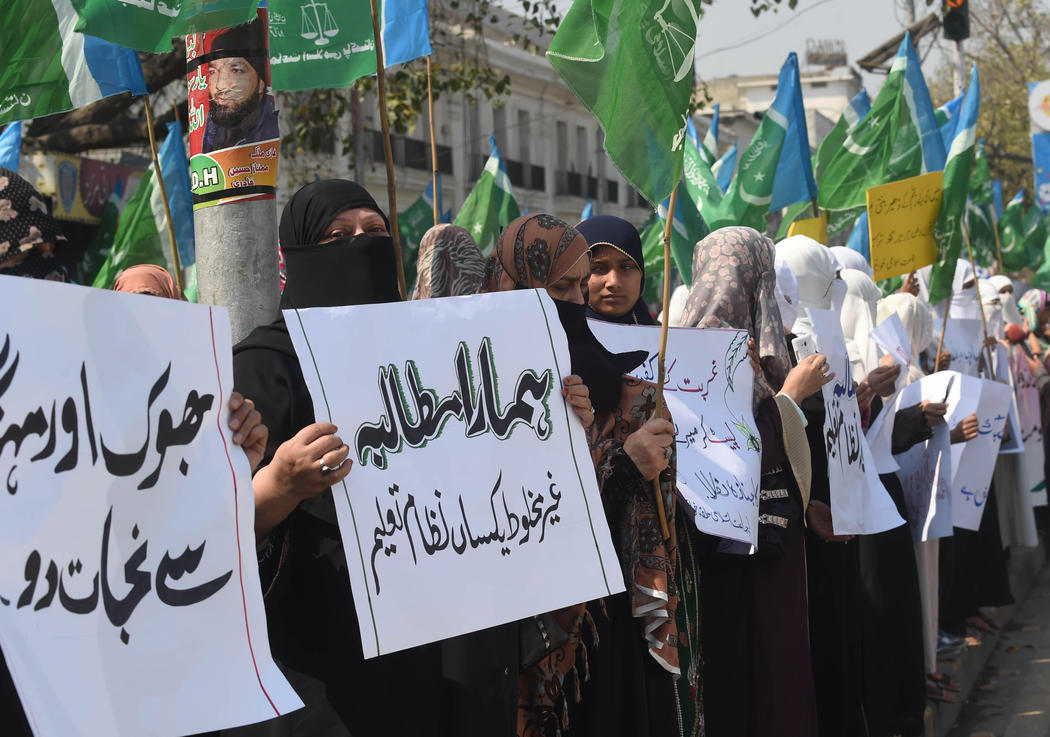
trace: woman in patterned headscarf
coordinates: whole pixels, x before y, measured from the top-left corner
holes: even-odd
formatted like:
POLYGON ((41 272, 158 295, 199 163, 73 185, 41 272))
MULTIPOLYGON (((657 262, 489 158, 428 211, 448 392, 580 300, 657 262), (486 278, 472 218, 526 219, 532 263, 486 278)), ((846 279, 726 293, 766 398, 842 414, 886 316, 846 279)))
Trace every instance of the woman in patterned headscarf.
POLYGON ((655 408, 655 385, 622 375, 640 364, 646 353, 610 354, 594 337, 586 323, 585 308, 590 269, 587 240, 573 228, 549 214, 515 219, 502 235, 489 262, 486 292, 544 287, 554 300, 568 338, 573 373, 581 377, 590 390, 596 414, 587 434, 607 516, 628 586, 626 593, 552 613, 567 635, 565 644, 533 663, 524 663, 520 681, 518 734, 543 735, 548 724, 558 725, 558 711, 573 735, 638 736, 677 734, 674 676, 680 672, 674 614, 679 595, 675 584, 676 536, 665 542, 660 533, 651 480, 659 477, 666 510, 672 520, 676 507, 673 429, 668 417, 649 419, 655 408), (584 656, 582 630, 592 620, 600 643, 584 656), (565 698, 566 678, 575 673, 574 698, 565 698))
POLYGON ((66 240, 54 218, 50 214, 47 202, 27 181, 14 171, 0 167, 0 275, 20 276, 66 282, 70 281, 67 271, 54 257, 54 250, 58 243, 66 240))
POLYGON ((429 229, 422 237, 418 253, 418 269, 416 283, 411 296, 412 300, 476 294, 483 284, 485 275, 485 260, 472 237, 465 229, 449 224, 439 224, 429 229))
MULTIPOLYGON (((716 230, 698 243, 693 256, 693 283, 682 324, 689 327, 746 329, 758 356, 753 401, 757 430, 762 439, 759 548, 757 556, 719 556, 704 564, 701 582, 705 721, 711 734, 814 736, 818 730, 809 648, 804 539, 801 524, 809 493, 809 453, 797 403, 830 380, 823 355, 813 355, 792 371, 777 299, 773 243, 751 228, 733 227, 716 230)), ((701 544, 692 524, 681 545, 701 544)))

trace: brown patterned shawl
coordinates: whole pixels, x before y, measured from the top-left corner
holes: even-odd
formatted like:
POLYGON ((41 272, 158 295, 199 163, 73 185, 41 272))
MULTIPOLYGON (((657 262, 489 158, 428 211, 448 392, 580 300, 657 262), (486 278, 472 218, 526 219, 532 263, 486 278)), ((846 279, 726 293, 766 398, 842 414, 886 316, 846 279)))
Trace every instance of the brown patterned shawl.
POLYGON ((775 251, 772 241, 752 228, 734 226, 716 230, 697 243, 693 257, 693 281, 681 324, 688 327, 731 328, 747 330, 756 343, 763 372, 754 379, 754 408, 778 391, 791 367, 779 308, 774 294, 776 275, 774 264, 775 251))
POLYGON ((472 236, 463 228, 449 224, 440 224, 430 228, 422 237, 418 253, 418 273, 416 283, 411 296, 412 300, 477 294, 484 282, 486 263, 472 236))
MULTIPOLYGON (((678 636, 674 615, 679 600, 675 580, 676 544, 674 518, 676 507, 676 455, 672 455, 670 465, 659 477, 672 537, 667 543, 662 539, 651 482, 634 473, 634 478, 624 481, 622 469, 629 461, 623 449, 623 441, 651 417, 655 409, 655 384, 624 376, 619 404, 610 411, 599 412, 587 435, 602 497, 616 496, 622 536, 617 543, 634 615, 642 621, 639 633, 652 656, 669 672, 679 673, 678 636)), ((587 242, 573 227, 550 215, 533 215, 514 220, 504 231, 489 261, 486 292, 526 288, 542 288, 562 277, 587 251, 587 242)), ((519 676, 518 737, 538 737, 546 734, 548 726, 567 727, 563 691, 564 679, 581 665, 586 674, 586 652, 581 638, 587 614, 584 602, 553 613, 571 637, 568 643, 519 676)), ((672 419, 665 409, 662 416, 672 419)))

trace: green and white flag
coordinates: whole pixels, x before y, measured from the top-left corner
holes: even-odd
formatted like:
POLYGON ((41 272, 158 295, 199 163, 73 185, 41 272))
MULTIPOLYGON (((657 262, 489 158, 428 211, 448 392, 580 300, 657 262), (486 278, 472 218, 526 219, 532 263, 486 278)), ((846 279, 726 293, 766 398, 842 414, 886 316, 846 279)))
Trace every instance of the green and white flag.
POLYGON ((484 255, 488 256, 492 251, 501 230, 521 214, 513 193, 512 185, 498 150, 494 136, 490 134, 491 154, 478 181, 468 197, 453 223, 467 230, 471 235, 484 255))
POLYGON ((604 128, 606 151, 620 171, 650 202, 664 201, 681 178, 689 103, 693 81, 693 60, 702 0, 575 0, 546 51, 551 65, 604 128))
POLYGON ((1050 215, 1045 215, 1037 204, 1032 204, 1026 213, 1022 223, 1022 237, 1025 251, 1027 255, 1026 262, 1029 269, 1037 270, 1042 266, 1043 249, 1047 227, 1047 219, 1050 215))
POLYGON ((120 217, 113 243, 105 262, 94 279, 93 286, 110 290, 121 272, 128 267, 141 264, 155 264, 172 271, 170 259, 171 246, 160 189, 155 186, 153 169, 145 172, 120 217))
POLYGON ((661 285, 662 286, 664 263, 664 221, 654 212, 640 229, 645 276, 645 282, 643 286, 643 300, 650 304, 662 301, 661 285))
POLYGON ((67 5, 71 2, 80 18, 76 25, 76 31, 142 51, 160 53, 172 51, 171 39, 195 33, 238 25, 255 19, 258 0, 158 0, 68 0, 67 5))
POLYGON ((984 146, 984 139, 979 139, 976 145, 974 163, 969 186, 970 197, 966 212, 966 220, 976 262, 985 267, 997 262, 997 254, 994 225, 994 201, 993 186, 984 146))
POLYGON ((1027 267, 1027 254, 1024 242, 1023 215, 1024 188, 1021 188, 1007 204, 999 221, 998 225, 1004 270, 1009 273, 1016 273, 1027 267))
POLYGON ((70 4, 61 0, 3 0, 0 4, 0 123, 43 116, 87 105, 105 97, 130 91, 134 96, 147 94, 139 57, 134 51, 74 31, 77 16, 70 4))
POLYGON ((849 132, 845 140, 821 172, 819 202, 821 208, 829 210, 849 210, 866 206, 866 191, 872 187, 929 172, 941 170, 945 162, 945 151, 929 94, 910 35, 906 34, 883 87, 867 115, 849 132))
POLYGON ((929 284, 929 302, 935 305, 951 296, 954 273, 960 256, 965 258, 963 224, 969 193, 971 171, 973 166, 976 146, 976 125, 979 111, 980 89, 977 68, 974 64, 958 121, 944 168, 942 203, 934 231, 938 254, 932 268, 929 284))

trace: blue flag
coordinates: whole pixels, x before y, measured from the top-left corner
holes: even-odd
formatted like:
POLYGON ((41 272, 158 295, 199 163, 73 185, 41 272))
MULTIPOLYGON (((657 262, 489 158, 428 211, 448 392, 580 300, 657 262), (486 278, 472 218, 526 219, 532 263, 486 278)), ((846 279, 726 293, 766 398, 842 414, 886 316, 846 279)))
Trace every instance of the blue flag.
POLYGON ((997 219, 1001 218, 1003 213, 1003 201, 1002 180, 998 178, 993 181, 993 199, 996 216, 997 219))
POLYGON ((859 253, 870 263, 870 239, 868 217, 866 209, 863 214, 859 217, 851 233, 847 242, 846 247, 859 253))
POLYGON ((195 264, 195 242, 189 168, 189 164, 183 143, 182 125, 177 121, 167 122, 168 134, 158 153, 159 160, 177 243, 180 263, 183 269, 195 264))
POLYGON ((701 153, 709 165, 712 165, 718 157, 719 122, 720 120, 720 103, 715 103, 714 108, 714 112, 711 124, 707 131, 700 147, 701 153))
POLYGON ((580 220, 582 221, 587 219, 593 217, 594 213, 594 200, 590 199, 584 207, 581 213, 580 220))
POLYGON ((11 170, 17 172, 19 167, 21 143, 21 121, 14 121, 6 127, 1 135, 0 133, 0 167, 6 168, 11 170))
POLYGON ((782 68, 773 105, 767 112, 768 116, 781 118, 781 124, 786 130, 777 167, 769 210, 775 211, 799 202, 815 199, 818 193, 812 167, 805 110, 803 104, 797 57, 792 53, 782 68))
POLYGON ((727 191, 736 167, 738 152, 738 145, 735 141, 729 151, 716 162, 712 167, 712 172, 715 176, 719 186, 723 193, 727 191))
POLYGON ((389 67, 408 62, 433 53, 430 41, 428 5, 427 0, 382 0, 382 34, 385 65, 389 67))

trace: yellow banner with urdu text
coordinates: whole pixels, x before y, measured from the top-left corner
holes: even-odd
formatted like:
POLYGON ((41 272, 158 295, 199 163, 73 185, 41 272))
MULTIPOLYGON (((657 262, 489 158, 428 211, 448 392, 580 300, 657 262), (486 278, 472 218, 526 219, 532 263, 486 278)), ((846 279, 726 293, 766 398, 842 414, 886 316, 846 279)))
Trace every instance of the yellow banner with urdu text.
POLYGON ((813 239, 822 244, 827 244, 828 216, 827 211, 822 211, 820 217, 794 221, 789 227, 788 233, 788 237, 796 235, 805 235, 813 239))
POLYGON ((937 246, 932 234, 940 211, 943 191, 943 172, 938 171, 867 189, 870 247, 870 260, 876 281, 912 272, 935 261, 937 256, 937 246))

